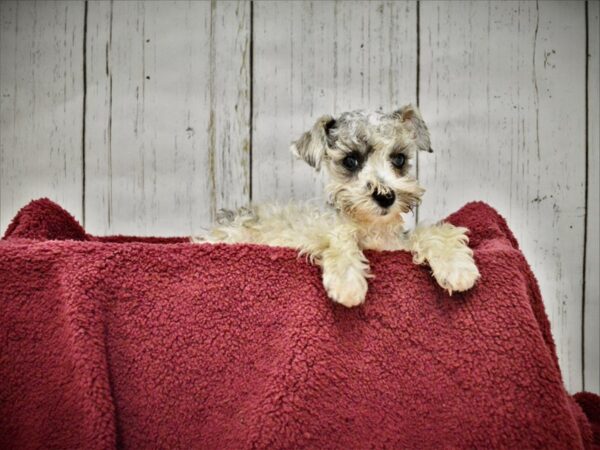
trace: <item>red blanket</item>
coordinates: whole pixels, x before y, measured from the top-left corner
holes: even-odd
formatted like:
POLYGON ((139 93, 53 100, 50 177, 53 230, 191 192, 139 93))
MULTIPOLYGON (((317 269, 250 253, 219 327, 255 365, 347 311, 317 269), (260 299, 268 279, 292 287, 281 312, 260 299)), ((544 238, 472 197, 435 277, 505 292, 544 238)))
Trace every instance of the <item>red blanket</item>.
POLYGON ((181 239, 96 238, 87 234, 68 213, 46 199, 29 204, 17 215, 0 244, 0 448, 343 448, 589 448, 598 443, 599 398, 591 394, 568 395, 564 388, 549 327, 536 281, 504 219, 486 204, 472 202, 447 219, 454 224, 468 227, 482 279, 472 291, 450 297, 436 284, 425 266, 415 266, 406 252, 368 253, 374 274, 365 306, 348 310, 327 300, 318 271, 292 250, 252 245, 192 245, 181 239))

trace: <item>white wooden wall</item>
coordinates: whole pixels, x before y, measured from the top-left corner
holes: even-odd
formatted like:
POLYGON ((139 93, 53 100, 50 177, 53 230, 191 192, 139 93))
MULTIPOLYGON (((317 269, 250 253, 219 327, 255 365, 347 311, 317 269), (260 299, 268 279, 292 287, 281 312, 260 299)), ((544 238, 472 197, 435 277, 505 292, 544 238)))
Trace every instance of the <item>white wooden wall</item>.
POLYGON ((320 115, 358 108, 390 110, 408 102, 418 102, 430 127, 435 153, 420 156, 416 172, 428 190, 417 218, 438 220, 470 200, 485 200, 506 216, 539 280, 552 326, 565 381, 570 390, 600 391, 599 180, 599 2, 318 2, 256 1, 252 2, 2 1, 0 7, 0 224, 3 230, 18 209, 33 198, 48 196, 69 210, 95 234, 188 235, 207 227, 220 207, 238 207, 252 201, 318 197, 324 178, 290 156, 287 146, 320 115))

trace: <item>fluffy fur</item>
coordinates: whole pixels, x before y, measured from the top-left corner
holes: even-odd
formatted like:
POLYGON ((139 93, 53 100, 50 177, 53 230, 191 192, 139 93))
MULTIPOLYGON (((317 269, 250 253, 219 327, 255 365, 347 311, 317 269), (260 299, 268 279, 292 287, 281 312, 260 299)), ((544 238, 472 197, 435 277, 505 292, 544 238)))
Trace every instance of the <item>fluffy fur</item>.
POLYGON ((348 307, 359 305, 364 301, 368 288, 369 264, 362 250, 407 250, 412 252, 414 263, 429 265, 437 282, 450 293, 470 289, 479 276, 466 235, 467 229, 444 223, 418 228, 411 233, 404 232, 402 214, 410 212, 420 201, 424 190, 410 173, 411 162, 419 150, 431 151, 428 130, 417 109, 409 105, 391 113, 355 111, 345 113, 336 119, 331 116, 324 116, 318 119, 313 127, 292 144, 291 151, 319 171, 323 166, 331 178, 326 189, 329 207, 307 204, 271 205, 258 205, 236 212, 224 211, 210 236, 192 239, 197 242, 253 243, 295 248, 322 268, 323 284, 331 299, 348 307))

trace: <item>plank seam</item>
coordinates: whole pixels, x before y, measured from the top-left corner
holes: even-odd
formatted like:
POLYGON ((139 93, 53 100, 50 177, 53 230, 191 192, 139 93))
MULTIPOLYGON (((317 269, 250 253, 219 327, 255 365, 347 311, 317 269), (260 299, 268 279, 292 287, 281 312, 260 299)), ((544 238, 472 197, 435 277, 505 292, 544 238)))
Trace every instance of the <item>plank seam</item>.
POLYGON ((250 1, 250 25, 249 62, 249 108, 249 146, 248 151, 249 191, 249 203, 252 203, 253 197, 253 141, 254 137, 253 134, 254 118, 253 116, 254 112, 253 108, 254 96, 253 91, 254 93, 254 0, 250 1))
POLYGON ((112 177, 113 173, 112 168, 112 124, 113 102, 113 83, 112 68, 110 62, 112 55, 113 20, 114 4, 114 0, 111 0, 110 9, 109 39, 106 48, 106 75, 108 76, 109 84, 109 95, 108 128, 107 132, 108 142, 108 178, 109 186, 107 220, 109 230, 111 228, 112 216, 112 177))
MULTIPOLYGON (((421 50, 420 41, 420 0, 417 0, 416 5, 416 100, 417 108, 420 108, 420 54, 421 50)), ((419 165, 420 155, 417 153, 415 168, 416 175, 417 181, 419 178, 419 165)), ((419 205, 417 205, 415 209, 415 225, 419 224, 419 205)))
POLYGON ((585 390, 585 349, 586 327, 585 315, 586 293, 587 248, 588 211, 589 171, 589 70, 589 30, 588 1, 585 4, 585 98, 584 102, 585 114, 585 171, 584 176, 585 180, 584 207, 583 253, 582 294, 581 320, 582 324, 581 329, 581 353, 582 369, 581 373, 582 379, 582 389, 585 390))
POLYGON ((537 77, 536 66, 536 61, 537 43, 539 27, 539 2, 540 1, 536 0, 536 22, 534 34, 533 45, 532 65, 533 71, 533 78, 535 93, 536 121, 535 119, 537 154, 538 160, 541 160, 540 151, 539 119, 539 106, 540 100, 537 77))
POLYGON ((86 0, 84 4, 83 42, 83 81, 82 85, 83 89, 82 114, 82 140, 81 144, 82 164, 82 205, 81 203, 82 211, 82 224, 85 229, 86 223, 86 156, 85 144, 86 140, 86 119, 87 97, 87 33, 88 11, 88 0, 86 0))
POLYGON ((416 3, 416 33, 417 37, 416 44, 416 102, 418 107, 420 103, 420 1, 418 0, 416 3))

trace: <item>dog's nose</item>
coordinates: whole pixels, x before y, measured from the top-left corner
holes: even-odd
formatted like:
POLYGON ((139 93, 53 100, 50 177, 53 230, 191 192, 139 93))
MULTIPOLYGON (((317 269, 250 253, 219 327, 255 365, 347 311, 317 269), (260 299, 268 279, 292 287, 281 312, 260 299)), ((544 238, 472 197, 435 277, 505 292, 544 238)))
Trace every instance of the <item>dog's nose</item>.
POLYGON ((388 193, 384 194, 382 194, 376 191, 372 195, 373 198, 378 205, 384 208, 386 208, 390 206, 394 203, 395 199, 395 195, 393 191, 389 191, 388 193))

